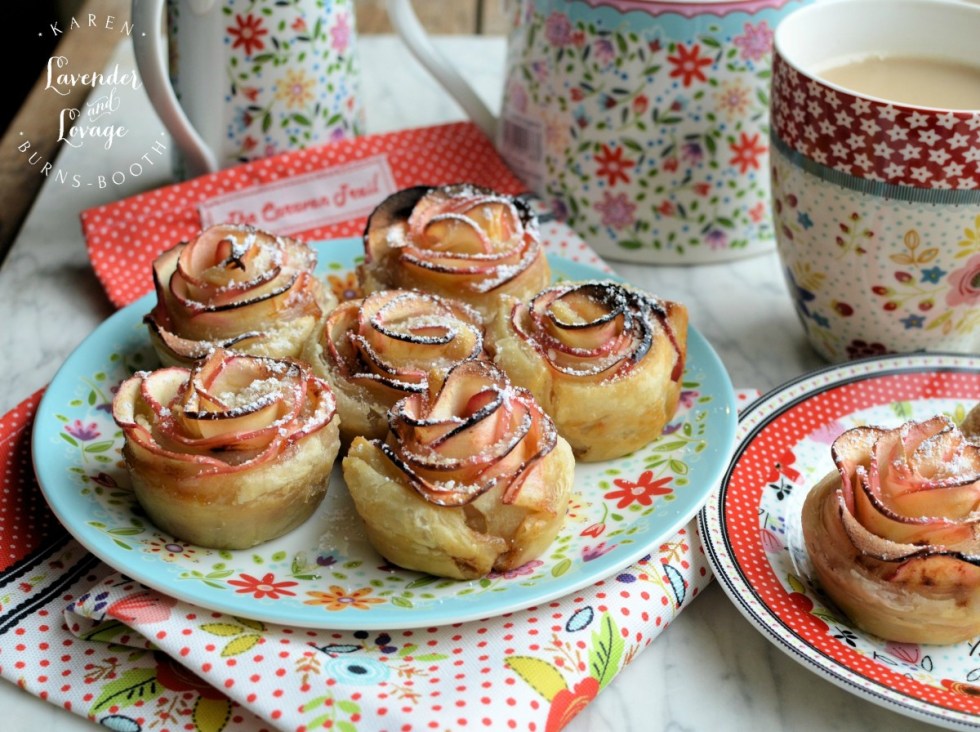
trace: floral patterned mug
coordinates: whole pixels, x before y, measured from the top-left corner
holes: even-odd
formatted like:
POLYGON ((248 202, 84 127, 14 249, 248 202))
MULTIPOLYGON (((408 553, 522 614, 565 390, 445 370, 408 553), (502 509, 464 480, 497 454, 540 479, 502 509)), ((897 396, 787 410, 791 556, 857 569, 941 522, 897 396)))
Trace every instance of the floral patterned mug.
POLYGON ((647 263, 690 264, 721 261, 774 249, 768 174, 768 100, 773 30, 781 18, 808 0, 681 1, 593 0, 514 0, 511 5, 505 85, 500 120, 496 120, 451 67, 437 56, 411 12, 408 0, 388 0, 393 24, 419 59, 450 91, 475 121, 494 138, 505 159, 524 181, 604 257, 647 263))
POLYGON ((169 47, 169 74, 163 60, 161 26, 164 0, 133 0, 134 47, 138 67, 151 102, 179 148, 178 175, 194 176, 284 151, 354 136, 364 128, 355 53, 355 20, 352 0, 166 0, 169 47))
POLYGON ((980 109, 944 109, 899 102, 853 91, 821 78, 824 70, 840 61, 889 56, 948 60, 975 67, 980 79, 980 51, 975 32, 980 25, 980 5, 942 0, 830 0, 803 9, 784 20, 776 32, 772 104, 771 174, 778 249, 791 296, 811 344, 825 358, 836 361, 891 352, 934 350, 980 353, 980 109))

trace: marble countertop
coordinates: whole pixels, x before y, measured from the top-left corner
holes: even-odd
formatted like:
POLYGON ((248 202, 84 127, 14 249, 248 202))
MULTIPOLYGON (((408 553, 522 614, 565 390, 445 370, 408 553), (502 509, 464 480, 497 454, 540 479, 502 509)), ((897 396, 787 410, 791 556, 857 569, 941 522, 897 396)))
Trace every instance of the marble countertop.
MULTIPOLYGON (((770 643, 740 615, 715 582, 567 728, 571 732, 654 730, 887 730, 901 732, 926 729, 929 725, 903 716, 844 691, 800 665, 770 643)), ((48 382, 73 348, 113 311, 89 266, 78 218, 79 211, 171 182, 169 160, 163 160, 122 184, 77 188, 49 177, 0 273, 0 311, 5 315, 0 334, 0 414, 48 382)), ((717 350, 736 386, 767 390, 823 363, 808 347, 783 282, 775 253, 728 263, 684 268, 610 264, 629 281, 659 295, 686 303, 692 322, 717 350)), ((368 132, 379 132, 463 119, 463 113, 392 36, 360 38, 368 132)), ((503 39, 447 37, 436 41, 491 108, 498 109, 505 49, 503 39)), ((89 146, 63 150, 55 167, 83 171, 94 164, 112 170, 108 154, 122 161, 137 159, 161 129, 145 97, 126 107, 119 121, 133 131, 108 153, 89 146)), ((0 704, 5 732, 70 732, 93 729, 93 724, 35 698, 6 682, 0 682, 0 704)), ((125 43, 112 63, 133 67, 131 48, 125 43)))

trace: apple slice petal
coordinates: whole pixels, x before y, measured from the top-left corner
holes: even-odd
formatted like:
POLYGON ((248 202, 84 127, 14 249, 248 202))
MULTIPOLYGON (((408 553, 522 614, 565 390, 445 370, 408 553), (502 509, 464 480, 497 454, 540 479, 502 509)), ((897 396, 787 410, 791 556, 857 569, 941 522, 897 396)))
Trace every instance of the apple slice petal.
POLYGON ((869 485, 870 478, 862 472, 859 476, 859 489, 855 493, 855 505, 854 518, 871 533, 878 536, 887 537, 894 542, 910 545, 941 544, 964 541, 973 535, 970 526, 938 515, 910 517, 896 513, 883 503, 869 485))
POLYGON ((499 370, 488 361, 466 361, 452 368, 438 388, 431 384, 429 393, 410 396, 398 402, 390 412, 391 429, 387 440, 379 445, 386 456, 406 477, 409 484, 428 502, 445 506, 465 505, 503 482, 505 503, 517 502, 523 477, 531 467, 550 453, 557 443, 557 433, 552 422, 529 393, 510 384, 499 370))
POLYGON ((549 368, 564 375, 598 382, 625 376, 641 361, 651 348, 658 330, 662 330, 674 346, 677 355, 671 377, 675 382, 680 378, 684 365, 683 351, 670 325, 669 308, 675 306, 612 281, 590 281, 555 285, 540 292, 527 303, 516 303, 510 314, 511 326, 519 336, 539 353, 549 368))
POLYGON ((345 302, 329 315, 317 337, 320 353, 313 361, 322 360, 322 373, 359 389, 384 408, 391 408, 401 398, 409 394, 426 392, 431 374, 437 376, 440 382, 450 367, 467 360, 485 358, 483 320, 475 310, 460 302, 430 294, 407 290, 383 290, 371 294, 364 299, 345 302))
POLYGON ((969 442, 946 416, 938 416, 919 422, 908 422, 895 429, 867 426, 847 430, 833 442, 832 455, 840 475, 839 501, 842 522, 853 543, 863 553, 886 562, 913 556, 942 555, 973 557, 980 555, 980 486, 975 469, 978 447, 969 442))
POLYGON ((855 509, 855 494, 860 488, 857 478, 858 471, 865 473, 870 469, 872 448, 884 430, 874 427, 858 427, 846 431, 836 438, 831 448, 831 455, 834 463, 841 476, 843 496, 849 512, 853 513, 855 509))
POLYGON ((304 243, 246 226, 218 225, 204 230, 193 240, 178 245, 158 256, 153 266, 157 303, 147 320, 153 344, 165 361, 189 365, 206 357, 211 348, 218 347, 251 350, 282 357, 297 356, 302 345, 279 337, 283 323, 304 317, 317 318, 335 303, 325 286, 312 274, 316 263, 316 252, 304 243))
POLYGON ((840 517, 844 528, 853 545, 864 555, 872 557, 881 561, 893 562, 902 561, 912 557, 927 555, 943 551, 945 549, 931 546, 924 546, 898 541, 894 541, 875 533, 867 528, 847 510, 845 501, 842 493, 838 491, 838 500, 840 504, 840 517))
POLYGON ((384 268, 393 262, 398 271, 395 277, 381 277, 382 282, 460 297, 479 307, 476 296, 518 289, 520 282, 531 279, 546 284, 546 265, 534 213, 523 201, 472 185, 461 184, 434 188, 413 189, 396 194, 381 204, 369 219, 365 235, 366 265, 377 263, 384 268))
POLYGON ((218 349, 194 370, 172 367, 149 373, 138 373, 123 383, 114 399, 113 416, 131 444, 140 447, 147 461, 161 459, 171 466, 187 461, 213 472, 237 472, 271 460, 298 440, 323 428, 333 419, 336 405, 329 387, 311 374, 308 367, 294 362, 244 356, 218 349))

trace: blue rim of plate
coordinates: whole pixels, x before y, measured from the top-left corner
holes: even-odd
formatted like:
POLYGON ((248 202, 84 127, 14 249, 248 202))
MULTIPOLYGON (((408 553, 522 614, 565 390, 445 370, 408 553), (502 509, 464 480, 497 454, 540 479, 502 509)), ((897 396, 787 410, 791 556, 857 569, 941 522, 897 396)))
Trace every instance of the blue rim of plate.
MULTIPOLYGON (((334 491, 335 479, 320 510, 296 531, 249 550, 219 552, 179 542, 155 529, 134 503, 125 484, 118 451, 122 441, 107 411, 106 397, 112 385, 135 369, 155 366, 142 318, 155 301, 152 293, 112 315, 78 346, 55 375, 39 405, 32 438, 32 453, 41 491, 58 519, 88 551, 125 575, 167 595, 207 609, 262 621, 300 627, 346 630, 388 630, 458 623, 501 615, 545 603, 592 584, 632 564, 674 534, 695 516, 724 473, 734 443, 737 409, 730 379, 712 347, 690 326, 685 383, 691 377, 699 387, 695 405, 683 412, 683 431, 693 430, 701 438, 679 450, 633 454, 674 459, 685 472, 671 502, 661 502, 643 516, 617 529, 617 543, 609 548, 584 546, 566 534, 594 523, 608 506, 582 503, 582 515, 567 521, 562 533, 530 574, 491 575, 491 580, 465 582, 438 580, 389 566, 372 550, 354 546, 354 554, 320 555, 320 546, 334 540, 317 529, 334 491), (329 592, 336 585, 352 594, 349 579, 366 572, 359 584, 376 598, 390 598, 360 611, 331 612, 299 600, 301 591, 329 592), (274 582, 292 582, 277 599, 253 596, 229 580, 263 579, 271 572, 274 582), (567 546, 581 548, 582 561, 562 554, 567 546), (389 586, 390 581, 402 588, 401 595, 389 586)), ((319 256, 318 275, 346 277, 363 249, 360 238, 315 243, 319 256)), ((621 278, 564 258, 549 256, 555 278, 570 280, 621 278)), ((608 471, 608 484, 615 480, 621 461, 577 466, 576 487, 583 470, 608 471)), ((663 446, 667 436, 652 444, 663 446)))
MULTIPOLYGON (((732 477, 753 441, 769 426, 790 410, 830 390, 893 376, 966 373, 980 377, 980 358, 969 354, 941 352, 918 352, 911 354, 893 354, 867 357, 810 371, 781 384, 753 401, 741 410, 732 457, 718 490, 711 495, 698 516, 698 529, 710 566, 722 589, 736 608, 760 634, 798 663, 847 692, 905 716, 952 729, 980 729, 980 715, 949 709, 908 694, 881 681, 873 679, 834 655, 817 648, 803 636, 804 630, 777 614, 762 595, 762 588, 752 580, 735 556, 730 522, 725 512, 726 504, 739 498, 731 484, 732 477)), ((885 642, 847 624, 855 639, 872 647, 885 642)), ((807 580, 805 595, 819 603, 821 599, 807 580)), ((931 416, 929 408, 923 407, 923 413, 915 415, 916 420, 931 416)), ((832 467, 828 444, 826 452, 827 468, 832 467)), ((863 410, 870 411, 877 407, 870 405, 863 410)), ((762 560, 769 568, 770 558, 762 560)))

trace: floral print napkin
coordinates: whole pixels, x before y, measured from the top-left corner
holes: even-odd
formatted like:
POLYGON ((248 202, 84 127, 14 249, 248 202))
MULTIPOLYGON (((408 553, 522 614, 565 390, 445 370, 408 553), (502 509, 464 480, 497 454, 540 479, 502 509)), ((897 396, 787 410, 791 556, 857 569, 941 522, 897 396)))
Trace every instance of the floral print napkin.
MULTIPOLYGON (((31 469, 29 436, 39 392, 0 419, 0 460, 3 464, 0 545, 4 546, 0 576, 0 675, 36 695, 116 731, 233 732, 240 730, 418 730, 467 727, 559 730, 606 687, 707 585, 711 577, 693 522, 639 561, 595 585, 540 606, 494 618, 455 625, 383 632, 311 630, 279 626, 204 610, 143 587, 108 567, 67 536, 45 505, 31 469)), ((290 591, 286 583, 255 575, 242 590, 271 595, 290 591)))

